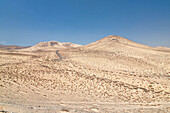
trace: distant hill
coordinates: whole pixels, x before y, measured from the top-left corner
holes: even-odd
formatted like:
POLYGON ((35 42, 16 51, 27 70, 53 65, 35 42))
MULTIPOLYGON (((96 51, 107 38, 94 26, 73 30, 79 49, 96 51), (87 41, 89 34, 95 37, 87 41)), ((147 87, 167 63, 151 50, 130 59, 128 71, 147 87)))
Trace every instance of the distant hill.
POLYGON ((155 47, 155 50, 167 52, 170 52, 170 48, 166 47, 160 47, 162 46, 158 47, 155 47))
POLYGON ((32 51, 47 50, 54 50, 59 49, 72 48, 82 46, 80 45, 69 42, 65 42, 61 43, 63 42, 54 41, 50 41, 48 42, 41 42, 31 47, 24 49, 20 50, 23 51, 32 51))
POLYGON ((10 45, 0 45, 0 49, 10 50, 21 49, 27 48, 31 46, 24 46, 26 47, 22 46, 10 45))

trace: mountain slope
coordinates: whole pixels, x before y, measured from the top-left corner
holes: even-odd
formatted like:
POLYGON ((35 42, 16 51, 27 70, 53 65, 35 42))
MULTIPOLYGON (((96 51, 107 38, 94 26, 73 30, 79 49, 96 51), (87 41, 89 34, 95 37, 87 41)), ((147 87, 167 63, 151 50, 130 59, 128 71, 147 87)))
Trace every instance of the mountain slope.
POLYGON ((150 73, 154 74, 155 73, 160 74, 167 73, 170 69, 170 53, 162 51, 155 50, 155 48, 140 44, 134 42, 119 36, 112 35, 87 45, 80 47, 81 48, 70 49, 71 52, 75 53, 75 55, 73 55, 78 57, 72 58, 74 60, 91 65, 98 65, 98 68, 102 69, 117 70, 126 70, 137 71, 142 74, 143 73, 150 73))

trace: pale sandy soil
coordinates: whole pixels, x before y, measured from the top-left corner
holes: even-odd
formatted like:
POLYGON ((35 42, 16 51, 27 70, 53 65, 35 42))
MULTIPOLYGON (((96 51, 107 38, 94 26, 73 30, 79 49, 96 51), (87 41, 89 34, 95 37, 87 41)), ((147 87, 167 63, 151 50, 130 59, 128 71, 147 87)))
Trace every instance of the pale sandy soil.
POLYGON ((137 113, 170 113, 170 52, 166 51, 157 50, 154 48, 140 44, 138 44, 123 38, 115 36, 110 36, 88 45, 77 48, 65 49, 61 49, 59 52, 63 58, 61 61, 57 61, 58 57, 54 51, 26 51, 28 52, 20 51, 14 51, 0 50, 0 112, 29 113, 35 112, 54 113, 95 113, 99 112, 104 113, 126 113, 130 112, 137 113))

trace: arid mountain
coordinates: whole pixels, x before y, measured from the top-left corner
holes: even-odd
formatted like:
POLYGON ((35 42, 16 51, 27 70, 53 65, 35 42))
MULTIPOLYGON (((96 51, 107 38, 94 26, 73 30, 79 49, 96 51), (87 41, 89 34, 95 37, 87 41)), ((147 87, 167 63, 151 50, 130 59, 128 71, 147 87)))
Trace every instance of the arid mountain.
POLYGON ((155 50, 161 51, 170 52, 170 48, 166 47, 160 47, 162 46, 159 47, 155 47, 155 50))
POLYGON ((68 42, 63 42, 63 43, 56 41, 50 41, 48 42, 41 42, 31 47, 26 49, 22 49, 21 51, 32 51, 45 50, 43 51, 55 50, 59 49, 72 48, 81 46, 82 45, 75 44, 68 42))
POLYGON ((121 113, 129 112, 136 113, 140 112, 144 113, 161 112, 166 113, 170 112, 170 53, 165 51, 156 50, 155 48, 140 44, 134 42, 119 36, 112 35, 87 45, 74 48, 66 47, 61 43, 41 43, 32 47, 33 52, 20 51, 0 51, 0 106, 3 111, 16 112, 41 112, 68 113, 95 113, 99 112, 104 113, 112 113, 116 112, 121 113), (54 51, 47 51, 51 46, 59 49, 58 53, 64 58, 58 61, 59 57, 54 51), (34 52, 38 48, 44 48, 38 52, 34 52), (60 50, 58 46, 62 46, 60 50))
MULTIPOLYGON (((81 53, 79 56, 80 58, 83 54, 87 56, 88 55, 86 58, 81 60, 80 62, 92 63, 92 64, 99 62, 99 66, 101 66, 101 68, 105 68, 107 67, 113 69, 114 66, 115 68, 116 69, 136 71, 139 70, 139 71, 144 73, 146 70, 148 74, 152 70, 153 74, 156 70, 157 72, 155 73, 163 73, 166 69, 170 70, 170 57, 168 52, 161 51, 155 50, 155 48, 140 44, 134 42, 119 36, 111 35, 93 43, 81 47, 81 49, 78 48, 74 49, 74 51, 78 52, 82 52, 81 53), (105 61, 103 60, 108 59, 108 63, 107 64, 109 66, 104 66, 106 65, 105 61), (92 59, 93 57, 96 58, 92 60, 92 59), (87 62, 89 61, 93 60, 91 61, 93 62, 87 62), (157 68, 161 68, 161 70, 159 69, 157 68), (164 66, 164 67, 161 66, 165 65, 164 66), (148 66, 149 68, 149 69, 147 68, 148 66), (100 63, 101 61, 101 65, 100 63)), ((71 50, 72 51, 73 51, 73 49, 71 50)))
POLYGON ((21 49, 27 48, 31 46, 24 47, 24 46, 9 45, 0 45, 0 49, 10 50, 21 49))
POLYGON ((87 45, 88 47, 92 46, 93 50, 95 47, 98 48, 96 47, 105 48, 103 47, 107 48, 111 48, 117 46, 125 45, 130 46, 141 48, 149 48, 151 47, 141 44, 137 43, 122 37, 114 35, 109 35, 111 36, 108 36, 102 39, 87 45))

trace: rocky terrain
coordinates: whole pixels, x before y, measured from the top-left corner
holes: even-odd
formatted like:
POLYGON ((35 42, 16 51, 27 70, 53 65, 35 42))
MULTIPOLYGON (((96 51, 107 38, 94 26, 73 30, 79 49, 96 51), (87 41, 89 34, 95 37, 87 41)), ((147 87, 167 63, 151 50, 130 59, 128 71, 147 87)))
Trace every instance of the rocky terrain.
MULTIPOLYGON (((75 45, 71 47, 69 45, 57 42, 52 42, 40 43, 32 47, 17 51, 0 50, 0 112, 15 112, 26 113, 30 112, 59 113, 94 113, 98 112, 105 113, 130 113, 128 112, 137 113, 170 113, 170 52, 165 50, 164 48, 159 49, 140 44, 134 42, 119 36, 112 35, 84 46, 75 45), (59 57, 56 53, 56 48, 63 59, 59 61, 59 57)), ((169 51, 169 48, 165 49, 169 51)))

